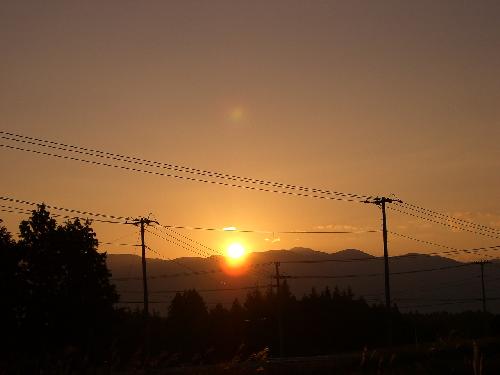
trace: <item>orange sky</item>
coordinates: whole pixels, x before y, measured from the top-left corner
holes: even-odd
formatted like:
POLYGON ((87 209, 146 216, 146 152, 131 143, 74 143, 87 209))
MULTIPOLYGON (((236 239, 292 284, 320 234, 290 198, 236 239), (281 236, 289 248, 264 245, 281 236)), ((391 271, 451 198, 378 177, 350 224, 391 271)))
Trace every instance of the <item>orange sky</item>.
MULTIPOLYGON (((162 161, 256 178, 371 195, 395 194, 404 200, 500 228, 499 170, 500 70, 500 3, 496 1, 312 1, 255 1, 83 2, 79 3, 2 1, 0 8, 0 122, 3 130, 162 161)), ((198 184, 85 165, 2 149, 0 168, 2 174, 1 195, 78 209, 130 216, 154 214, 162 223, 214 227, 232 226, 275 231, 329 228, 378 229, 381 215, 375 206, 291 197, 198 184)), ((239 239, 251 250, 303 246, 328 251, 352 247, 381 255, 381 234, 327 235, 274 235, 252 234, 185 232, 209 246, 219 248, 239 239)), ((392 230, 459 248, 498 244, 494 239, 455 232, 390 212, 389 221, 392 230)), ((96 224, 101 241, 137 242, 135 228, 96 224)), ((391 238, 391 254, 437 249, 408 241, 391 238)), ((151 246, 169 257, 194 255, 158 240, 150 239, 151 246)), ((9 229, 15 233, 20 216, 1 213, 9 229)), ((135 249, 108 247, 109 252, 131 252, 135 249)))

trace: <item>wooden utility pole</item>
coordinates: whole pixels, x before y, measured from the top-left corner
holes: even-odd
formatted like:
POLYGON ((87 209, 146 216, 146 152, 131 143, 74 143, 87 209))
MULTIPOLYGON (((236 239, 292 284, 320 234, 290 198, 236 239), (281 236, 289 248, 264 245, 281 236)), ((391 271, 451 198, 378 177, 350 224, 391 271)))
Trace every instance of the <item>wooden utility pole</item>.
POLYGON ((275 275, 277 291, 277 308, 278 322, 279 344, 279 349, 280 357, 284 357, 284 330, 282 316, 282 294, 280 281, 282 277, 280 273, 279 266, 280 268, 280 262, 275 262, 275 275))
POLYGON ((482 293, 482 297, 483 313, 485 313, 487 312, 486 307, 486 296, 485 292, 484 273, 484 261, 481 261, 480 263, 481 273, 481 277, 482 293))
POLYGON ((382 233, 383 239, 384 261, 384 268, 385 290, 385 301, 386 307, 389 311, 391 307, 390 282, 389 259, 388 248, 387 222, 386 211, 386 203, 401 202, 400 200, 392 199, 384 197, 378 198, 378 197, 371 201, 365 203, 372 203, 377 205, 381 207, 382 213, 382 233))
POLYGON ((489 263, 491 262, 485 261, 481 261, 479 262, 475 262, 480 265, 481 273, 481 280, 482 300, 482 305, 483 313, 487 313, 486 300, 485 284, 484 279, 484 265, 489 263))
POLYGON ((392 346, 392 330, 391 307, 390 282, 389 260, 388 245, 387 226, 386 207, 386 203, 401 202, 400 200, 383 197, 377 197, 372 201, 368 201, 364 203, 372 203, 377 205, 381 207, 382 213, 382 233, 383 239, 384 261, 384 268, 385 302, 387 313, 387 320, 386 324, 387 336, 387 343, 392 346))
POLYGON ((145 364, 149 355, 150 349, 150 330, 149 307, 149 303, 147 269, 146 255, 145 232, 145 226, 150 225, 154 223, 159 224, 157 221, 154 221, 147 218, 140 217, 127 224, 131 224, 140 227, 141 247, 142 250, 141 255, 142 267, 143 289, 143 305, 144 327, 144 340, 143 344, 144 346, 142 356, 142 361, 143 365, 145 364))
POLYGON ((388 245, 387 240, 387 230, 386 207, 386 200, 384 197, 381 202, 382 216, 382 231, 383 237, 384 259, 384 266, 385 288, 385 292, 386 308, 389 310, 391 307, 390 284, 389 267, 388 245))
POLYGON ((280 264, 280 262, 275 262, 275 275, 277 290, 278 293, 280 289, 280 280, 281 278, 279 270, 280 264))
POLYGON ((490 263, 490 262, 482 260, 483 261, 476 262, 474 263, 479 264, 481 272, 481 282, 482 300, 483 322, 483 335, 487 335, 489 331, 489 325, 487 313, 487 309, 486 300, 487 300, 485 287, 484 274, 484 265, 490 263))
POLYGON ((141 245, 142 252, 141 253, 142 268, 143 286, 143 313, 145 317, 149 316, 149 300, 147 276, 146 250, 145 237, 145 226, 150 225, 154 223, 159 224, 157 221, 150 220, 149 218, 145 218, 141 217, 128 224, 136 225, 140 227, 141 245))
POLYGON ((145 316, 149 316, 149 301, 148 288, 147 277, 146 254, 146 249, 144 231, 145 233, 145 219, 140 217, 140 221, 141 245, 142 253, 141 251, 142 265, 143 287, 143 311, 145 316))

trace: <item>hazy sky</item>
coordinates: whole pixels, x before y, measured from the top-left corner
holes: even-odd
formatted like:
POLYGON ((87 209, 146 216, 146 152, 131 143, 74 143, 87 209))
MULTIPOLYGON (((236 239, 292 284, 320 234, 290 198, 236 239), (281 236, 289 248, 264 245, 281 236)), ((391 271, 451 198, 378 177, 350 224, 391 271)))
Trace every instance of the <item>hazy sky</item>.
MULTIPOLYGON (((59 1, 2 1, 0 5, 0 121, 2 130, 167 162, 239 175, 371 195, 387 195, 393 193, 404 200, 500 228, 500 1, 191 1, 59 1)), ((162 223, 216 227, 232 226, 273 231, 327 228, 379 229, 381 213, 375 206, 292 197, 213 186, 131 173, 0 149, 1 195, 67 207, 128 216, 154 214, 162 223)), ((381 234, 331 235, 274 235, 241 235, 223 233, 183 232, 210 246, 221 248, 237 237, 251 250, 302 246, 331 251, 350 247, 381 255, 381 234)), ((490 238, 454 232, 390 211, 390 229, 419 238, 462 248, 499 243, 490 238)), ((137 230, 131 227, 96 224, 101 241, 137 242, 137 230)), ((391 238, 390 253, 438 250, 410 241, 391 238)), ((183 249, 150 239, 151 246, 167 256, 194 255, 183 249)), ((1 213, 9 229, 14 232, 21 216, 1 213)), ((130 252, 136 250, 110 246, 108 252, 130 252)))

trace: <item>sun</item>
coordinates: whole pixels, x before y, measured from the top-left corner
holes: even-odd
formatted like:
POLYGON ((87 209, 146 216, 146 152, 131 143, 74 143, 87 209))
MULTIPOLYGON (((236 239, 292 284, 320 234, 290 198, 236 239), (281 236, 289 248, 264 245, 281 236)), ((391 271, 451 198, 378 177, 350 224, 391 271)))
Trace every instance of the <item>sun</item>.
POLYGON ((232 243, 227 249, 227 255, 230 259, 234 260, 238 260, 242 258, 245 254, 245 250, 243 246, 239 243, 232 243))
POLYGON ((241 276, 247 272, 247 252, 244 246, 239 242, 233 242, 226 248, 225 261, 222 265, 224 271, 227 275, 234 276, 241 276))

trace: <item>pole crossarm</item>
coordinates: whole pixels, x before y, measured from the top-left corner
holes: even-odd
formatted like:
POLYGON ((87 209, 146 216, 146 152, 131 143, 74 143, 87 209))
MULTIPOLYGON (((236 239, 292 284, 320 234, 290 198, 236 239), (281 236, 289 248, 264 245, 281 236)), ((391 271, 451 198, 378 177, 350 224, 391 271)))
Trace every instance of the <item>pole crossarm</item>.
POLYGON ((383 203, 395 203, 393 202, 399 203, 403 203, 403 201, 399 199, 395 198, 381 197, 376 197, 370 200, 366 200, 361 203, 380 205, 383 203))

